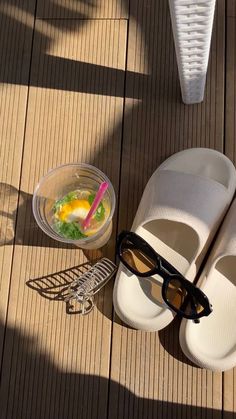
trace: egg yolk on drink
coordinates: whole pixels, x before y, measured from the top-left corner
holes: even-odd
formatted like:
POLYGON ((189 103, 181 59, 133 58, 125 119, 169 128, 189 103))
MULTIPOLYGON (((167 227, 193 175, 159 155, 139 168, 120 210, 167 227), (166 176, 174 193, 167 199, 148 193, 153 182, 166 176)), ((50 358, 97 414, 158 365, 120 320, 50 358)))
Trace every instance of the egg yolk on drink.
POLYGON ((103 199, 98 206, 90 221, 89 227, 85 230, 83 228, 83 222, 86 218, 90 210, 96 195, 96 192, 85 190, 78 190, 70 192, 56 201, 53 207, 53 229, 62 237, 75 240, 79 240, 96 234, 108 218, 110 212, 110 208, 106 199, 103 199))
POLYGON ((72 222, 76 221, 83 220, 85 219, 90 209, 90 205, 88 201, 84 199, 76 199, 72 201, 63 205, 62 206, 60 210, 59 212, 58 210, 57 217, 58 217, 60 221, 68 222, 72 222))

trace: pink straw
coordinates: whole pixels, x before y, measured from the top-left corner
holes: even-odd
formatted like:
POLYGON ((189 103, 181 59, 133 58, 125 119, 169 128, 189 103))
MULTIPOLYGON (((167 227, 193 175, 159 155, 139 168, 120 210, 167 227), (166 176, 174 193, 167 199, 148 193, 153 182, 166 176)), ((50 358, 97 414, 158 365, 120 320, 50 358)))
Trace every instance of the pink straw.
POLYGON ((91 219, 98 207, 108 187, 109 186, 107 182, 103 182, 100 186, 98 191, 93 202, 91 207, 85 219, 82 223, 82 226, 85 231, 89 226, 91 221, 91 219))

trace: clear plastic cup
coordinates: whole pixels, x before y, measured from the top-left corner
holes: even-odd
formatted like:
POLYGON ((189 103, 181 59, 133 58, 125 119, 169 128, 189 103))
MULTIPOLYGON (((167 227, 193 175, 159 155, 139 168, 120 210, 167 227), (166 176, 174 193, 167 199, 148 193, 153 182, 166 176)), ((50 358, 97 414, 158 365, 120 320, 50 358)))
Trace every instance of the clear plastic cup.
POLYGON ((116 199, 114 189, 110 181, 104 173, 95 167, 88 164, 75 164, 63 165, 49 171, 40 181, 35 190, 33 197, 33 212, 37 223, 42 230, 50 237, 61 242, 74 244, 81 248, 88 249, 96 249, 101 247, 107 243, 111 235, 112 229, 112 219, 114 214, 116 199), (96 192, 102 182, 107 182, 109 186, 103 198, 108 201, 110 209, 109 216, 98 231, 91 236, 77 240, 62 237, 52 228, 53 211, 53 207, 56 201, 72 191, 83 189, 87 189, 96 192))

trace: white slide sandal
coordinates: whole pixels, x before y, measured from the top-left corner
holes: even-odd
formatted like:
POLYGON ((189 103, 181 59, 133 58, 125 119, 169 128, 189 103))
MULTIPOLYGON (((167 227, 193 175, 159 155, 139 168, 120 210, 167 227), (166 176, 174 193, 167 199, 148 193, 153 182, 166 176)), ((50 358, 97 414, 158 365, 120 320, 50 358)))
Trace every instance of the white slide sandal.
POLYGON ((217 239, 199 280, 198 285, 208 297, 213 309, 212 313, 207 317, 200 319, 200 324, 195 324, 191 321, 182 320, 180 330, 180 344, 183 351, 187 357, 199 366, 205 368, 215 371, 224 371, 233 368, 236 364, 236 262, 236 201, 234 201, 224 221, 217 239))
MULTIPOLYGON (((162 256, 189 280, 193 281, 209 246, 232 200, 236 185, 236 171, 231 161, 224 155, 214 150, 199 148, 182 151, 172 156, 162 163, 149 180, 144 192, 131 229, 143 238, 162 256)), ((138 278, 120 264, 115 283, 113 295, 114 308, 119 317, 126 323, 134 328, 148 331, 157 331, 168 325, 174 317, 174 313, 167 307, 161 297, 162 279, 158 276, 150 278, 138 278)))

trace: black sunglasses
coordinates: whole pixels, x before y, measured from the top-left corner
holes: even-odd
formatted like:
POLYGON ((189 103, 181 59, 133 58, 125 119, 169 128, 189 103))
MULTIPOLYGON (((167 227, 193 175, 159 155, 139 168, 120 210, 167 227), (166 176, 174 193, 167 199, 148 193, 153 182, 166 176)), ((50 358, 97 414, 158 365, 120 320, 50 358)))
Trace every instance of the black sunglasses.
POLYGON ((157 253, 154 250, 146 241, 135 233, 126 231, 124 231, 119 234, 117 242, 117 253, 121 261, 126 267, 130 271, 137 276, 142 277, 149 277, 156 274, 160 275, 163 279, 162 292, 163 299, 168 306, 178 314, 185 318, 194 320, 195 322, 199 322, 199 319, 204 316, 208 316, 212 312, 212 308, 207 297, 202 291, 189 281, 167 261, 157 253))

